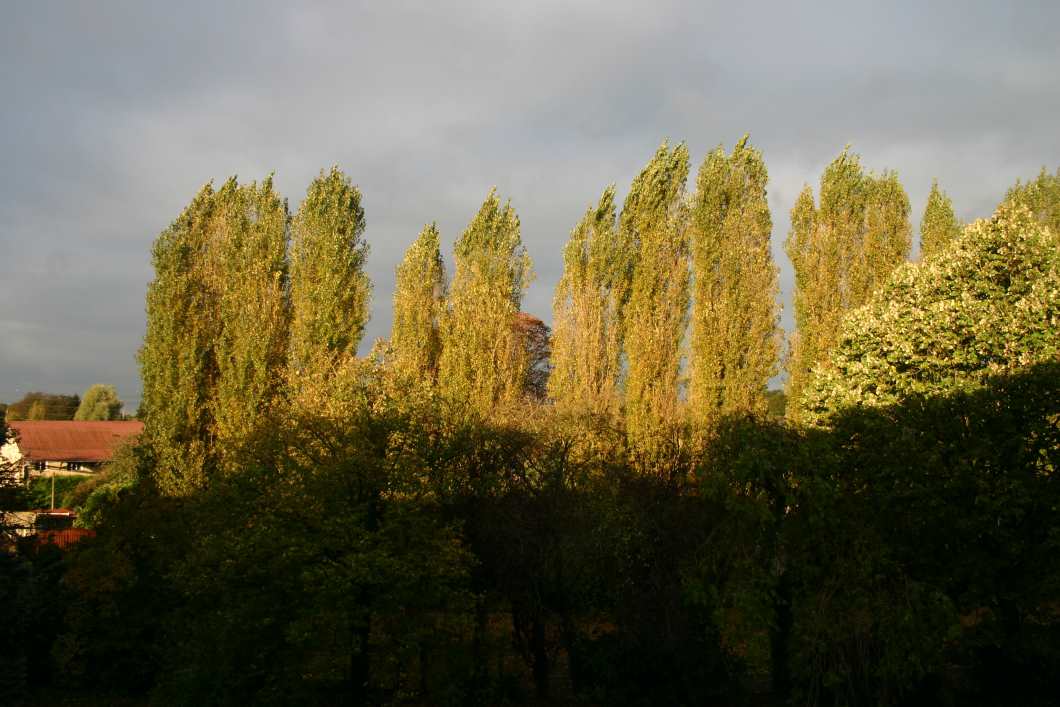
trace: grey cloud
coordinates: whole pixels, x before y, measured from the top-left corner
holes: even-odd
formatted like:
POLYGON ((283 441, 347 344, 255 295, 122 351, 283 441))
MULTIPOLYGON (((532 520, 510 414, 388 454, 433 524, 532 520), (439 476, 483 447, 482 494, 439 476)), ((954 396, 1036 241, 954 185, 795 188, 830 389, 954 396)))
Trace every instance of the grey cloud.
POLYGON ((1060 13, 1056 3, 767 3, 615 2, 294 4, 150 3, 65 4, 39 1, 7 9, 0 31, 0 286, 0 400, 9 400, 28 388, 77 393, 93 382, 114 382, 128 401, 139 397, 135 354, 143 332, 143 290, 150 277, 149 245, 204 182, 237 173, 248 181, 272 172, 294 209, 320 168, 337 162, 364 190, 375 295, 368 339, 387 333, 394 266, 424 223, 436 220, 451 245, 493 184, 516 205, 538 276, 527 295, 526 308, 547 317, 568 231, 607 183, 616 182, 620 193, 663 137, 687 141, 696 161, 718 143, 729 146, 748 130, 770 166, 775 251, 782 270, 783 299, 790 302, 791 273, 781 251, 791 205, 803 183, 815 184, 824 165, 849 141, 871 169, 898 169, 918 217, 933 176, 950 192, 963 219, 987 214, 1014 179, 1060 163, 1060 135, 1053 125, 1060 106, 1060 51, 1053 35, 1060 13))

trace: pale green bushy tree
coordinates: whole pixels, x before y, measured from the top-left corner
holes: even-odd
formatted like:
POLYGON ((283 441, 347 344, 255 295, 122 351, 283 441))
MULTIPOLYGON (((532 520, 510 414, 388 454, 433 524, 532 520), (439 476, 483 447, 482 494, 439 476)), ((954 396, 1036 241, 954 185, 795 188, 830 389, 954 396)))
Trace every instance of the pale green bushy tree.
POLYGON ((991 219, 974 222, 945 250, 920 264, 901 266, 866 306, 853 312, 843 325, 841 336, 826 365, 821 365, 801 400, 792 402, 801 406, 806 420, 824 425, 834 413, 851 406, 881 407, 897 403, 912 395, 940 395, 977 386, 988 377, 1060 358, 1060 236, 1037 222, 1030 211, 1018 204, 1001 206, 991 219))
POLYGON ((121 412, 123 405, 114 386, 101 384, 95 384, 87 389, 81 398, 81 402, 74 416, 74 420, 121 420, 121 412))

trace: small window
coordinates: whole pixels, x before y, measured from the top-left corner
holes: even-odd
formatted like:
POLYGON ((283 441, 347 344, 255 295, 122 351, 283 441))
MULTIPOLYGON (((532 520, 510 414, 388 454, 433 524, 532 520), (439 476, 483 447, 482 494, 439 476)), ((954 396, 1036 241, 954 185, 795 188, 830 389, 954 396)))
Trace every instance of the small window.
POLYGON ((33 461, 32 466, 33 470, 38 471, 46 471, 46 462, 42 461, 33 461))
POLYGON ((82 465, 78 462, 66 462, 65 467, 66 471, 79 471, 82 465))

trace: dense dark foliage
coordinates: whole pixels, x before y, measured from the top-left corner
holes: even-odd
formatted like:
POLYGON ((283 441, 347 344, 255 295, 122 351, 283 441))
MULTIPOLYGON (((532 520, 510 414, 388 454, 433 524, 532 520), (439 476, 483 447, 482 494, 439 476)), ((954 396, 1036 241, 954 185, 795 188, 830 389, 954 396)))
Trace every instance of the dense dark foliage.
POLYGON ((6 417, 7 421, 26 420, 73 420, 81 401, 78 395, 72 395, 52 394, 40 392, 31 392, 24 395, 22 399, 6 406, 6 417))
MULTIPOLYGON (((559 336, 562 364, 575 339, 594 338, 582 351, 615 354, 604 377, 587 386, 548 384, 549 340, 543 323, 515 315, 529 269, 513 211, 491 195, 458 247, 456 300, 444 301, 436 238, 421 242, 419 271, 434 273, 400 301, 429 303, 396 349, 381 342, 365 360, 352 356, 346 344, 286 359, 285 209, 270 188, 227 183, 218 197, 208 187, 157 243, 143 372, 154 395, 139 446, 123 448, 105 471, 65 495, 95 532, 64 552, 33 537, 15 540, 1 515, 0 594, 0 703, 46 702, 55 693, 140 704, 493 705, 497 704, 702 705, 1050 705, 1060 693, 1060 372, 1054 332, 1060 316, 1055 233, 1041 226, 1055 192, 1047 174, 1019 199, 1036 207, 1005 206, 918 267, 902 266, 868 306, 848 315, 829 364, 812 369, 813 415, 791 415, 807 402, 773 391, 762 406, 730 407, 707 428, 695 424, 673 378, 648 375, 660 365, 676 377, 680 337, 654 341, 660 331, 680 331, 684 284, 666 302, 652 294, 683 261, 679 190, 688 153, 663 149, 632 191, 639 246, 652 259, 631 282, 636 346, 620 397, 614 332, 601 318, 620 297, 606 279, 581 278, 571 321, 596 322, 593 337, 559 336), (221 308, 205 314, 195 303, 216 290, 221 308), (249 277, 247 266, 278 267, 249 277), (273 215, 262 222, 259 196, 273 215)), ((25 502, 25 492, 0 473, 0 510, 25 502)), ((334 173, 339 205, 360 207, 347 181, 334 173)), ((604 244, 614 209, 600 208, 595 223, 604 244)))
POLYGON ((539 433, 441 417, 443 411, 370 405, 338 424, 321 415, 283 421, 246 456, 246 470, 194 496, 166 498, 150 487, 151 457, 139 455, 140 483, 114 497, 94 538, 66 554, 47 548, 18 557, 3 556, 2 629, 11 647, 0 682, 13 700, 26 685, 50 685, 176 704, 486 704, 533 699, 611 704, 740 704, 763 692, 801 704, 1048 704, 1060 690, 1060 527, 1054 515, 1060 504, 1060 365, 1049 364, 991 381, 976 392, 910 400, 897 407, 847 410, 830 430, 800 431, 779 423, 729 419, 706 454, 672 456, 668 473, 645 475, 628 467, 620 436, 588 453, 581 444, 587 420, 542 419, 539 433))

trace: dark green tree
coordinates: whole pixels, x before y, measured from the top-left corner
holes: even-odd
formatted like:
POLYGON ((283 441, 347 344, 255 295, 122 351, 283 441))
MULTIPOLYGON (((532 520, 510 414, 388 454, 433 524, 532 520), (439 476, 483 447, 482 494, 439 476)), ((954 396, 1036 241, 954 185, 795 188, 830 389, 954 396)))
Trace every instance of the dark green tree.
POLYGON ((80 398, 76 395, 51 394, 40 392, 29 392, 18 401, 6 407, 5 416, 8 421, 27 420, 72 420, 80 404, 80 398))

